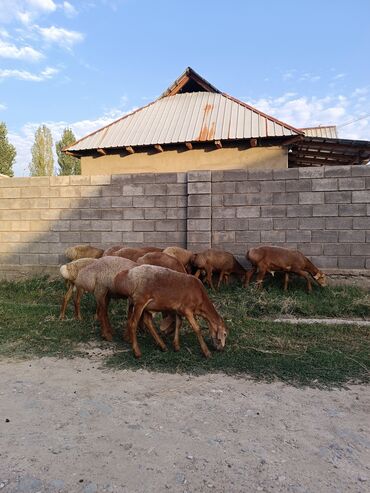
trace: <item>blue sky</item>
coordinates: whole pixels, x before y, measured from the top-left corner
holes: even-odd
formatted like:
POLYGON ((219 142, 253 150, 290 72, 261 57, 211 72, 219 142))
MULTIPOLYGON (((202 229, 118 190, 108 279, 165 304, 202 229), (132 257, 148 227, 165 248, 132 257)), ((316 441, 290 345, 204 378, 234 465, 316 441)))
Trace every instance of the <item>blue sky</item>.
POLYGON ((0 0, 0 121, 6 122, 11 140, 18 152, 15 175, 27 175, 34 132, 40 124, 49 125, 56 141, 67 125, 80 137, 153 100, 175 80, 189 65, 218 88, 292 125, 299 127, 321 124, 337 124, 340 137, 370 140, 370 28, 370 0, 328 0, 300 2, 296 0, 229 0, 189 0, 185 1, 154 0, 0 0), (349 125, 340 126, 358 119, 349 125))

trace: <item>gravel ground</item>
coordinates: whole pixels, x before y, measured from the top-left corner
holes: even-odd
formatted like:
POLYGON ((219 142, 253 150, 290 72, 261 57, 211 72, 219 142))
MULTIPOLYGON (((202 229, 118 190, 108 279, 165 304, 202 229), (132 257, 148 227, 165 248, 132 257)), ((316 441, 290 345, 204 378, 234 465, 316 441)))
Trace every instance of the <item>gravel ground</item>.
POLYGON ((71 493, 131 492, 279 492, 364 492, 370 489, 370 392, 367 386, 351 386, 345 390, 301 389, 279 383, 268 384, 217 374, 196 377, 187 375, 108 370, 100 368, 101 361, 92 359, 57 360, 45 358, 26 362, 0 361, 0 490, 6 493, 66 492, 71 493))

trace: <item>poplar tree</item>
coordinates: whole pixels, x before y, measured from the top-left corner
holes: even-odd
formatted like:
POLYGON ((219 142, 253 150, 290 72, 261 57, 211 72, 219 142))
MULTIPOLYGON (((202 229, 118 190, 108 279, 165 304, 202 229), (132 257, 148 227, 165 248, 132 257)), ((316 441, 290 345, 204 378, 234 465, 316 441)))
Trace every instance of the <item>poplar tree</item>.
POLYGON ((68 128, 65 128, 62 135, 61 140, 56 143, 56 151, 58 158, 58 163, 59 167, 58 174, 61 175, 80 175, 81 173, 80 159, 62 152, 64 148, 69 146, 75 142, 76 138, 72 130, 68 128))
POLYGON ((35 140, 31 150, 32 154, 32 160, 29 166, 30 174, 32 176, 49 176, 53 175, 54 159, 52 150, 53 142, 50 129, 45 125, 41 125, 37 130, 35 134, 35 140))
POLYGON ((11 178, 14 174, 12 168, 15 160, 16 154, 16 150, 14 146, 8 141, 6 124, 4 122, 0 122, 0 174, 9 175, 11 178))

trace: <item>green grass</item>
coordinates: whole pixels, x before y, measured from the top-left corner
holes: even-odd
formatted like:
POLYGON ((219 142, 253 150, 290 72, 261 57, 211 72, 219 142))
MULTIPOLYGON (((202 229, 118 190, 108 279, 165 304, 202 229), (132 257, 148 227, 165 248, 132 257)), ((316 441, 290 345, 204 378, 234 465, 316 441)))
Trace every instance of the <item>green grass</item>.
MULTIPOLYGON (((228 286, 210 295, 230 330, 225 352, 214 352, 209 361, 203 357, 193 332, 184 324, 181 340, 181 351, 176 353, 172 351, 171 340, 167 340, 168 352, 163 353, 156 348, 150 336, 146 334, 140 335, 139 342, 143 355, 140 360, 135 360, 129 347, 121 339, 122 326, 125 321, 126 302, 111 302, 111 321, 117 332, 113 343, 108 344, 100 339, 98 324, 93 319, 95 304, 91 295, 84 296, 82 305, 83 323, 72 320, 72 305, 67 312, 68 319, 64 322, 58 319, 60 304, 64 291, 64 284, 60 281, 51 281, 44 278, 15 283, 0 282, 0 357, 30 358, 44 356, 71 357, 83 353, 84 343, 113 349, 113 355, 105 357, 105 363, 110 367, 135 369, 144 368, 152 371, 200 373, 222 371, 231 374, 245 375, 264 380, 280 379, 293 384, 328 386, 341 385, 351 382, 368 382, 370 363, 370 331, 367 327, 311 325, 303 324, 296 326, 283 323, 273 323, 270 319, 284 315, 307 317, 353 317, 370 318, 370 299, 367 291, 351 287, 331 287, 324 289, 316 288, 310 296, 304 291, 304 283, 296 282, 287 293, 282 292, 280 279, 273 279, 266 285, 266 290, 259 292, 252 287, 245 289, 237 285, 228 286)), ((206 341, 211 345, 205 329, 206 341)))

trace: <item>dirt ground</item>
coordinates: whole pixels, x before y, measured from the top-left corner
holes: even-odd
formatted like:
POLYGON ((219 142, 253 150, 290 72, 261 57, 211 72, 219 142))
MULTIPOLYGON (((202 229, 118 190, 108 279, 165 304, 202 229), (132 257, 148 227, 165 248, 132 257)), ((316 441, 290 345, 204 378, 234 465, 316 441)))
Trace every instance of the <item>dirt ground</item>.
POLYGON ((45 359, 23 362, 0 362, 0 490, 6 493, 66 492, 71 493, 130 492, 281 492, 364 492, 370 489, 370 388, 363 386, 352 386, 345 390, 300 389, 280 383, 269 384, 217 374, 196 377, 187 375, 108 370, 101 368, 99 359, 45 359))

